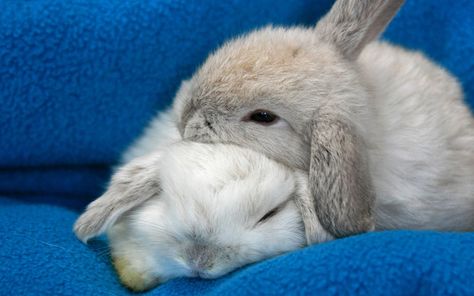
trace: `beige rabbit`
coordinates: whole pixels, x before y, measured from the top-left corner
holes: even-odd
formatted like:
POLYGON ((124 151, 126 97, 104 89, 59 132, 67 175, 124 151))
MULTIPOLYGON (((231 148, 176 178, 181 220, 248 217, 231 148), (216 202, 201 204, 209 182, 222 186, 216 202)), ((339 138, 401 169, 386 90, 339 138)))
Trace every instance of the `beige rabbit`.
MULTIPOLYGON (((325 17, 313 28, 281 28, 267 27, 231 41, 211 55, 190 80, 184 82, 176 96, 173 108, 167 122, 186 139, 195 141, 232 143, 258 151, 290 167, 309 171, 309 183, 318 216, 323 226, 336 237, 340 237, 370 230, 376 225, 379 229, 401 228, 469 230, 474 229, 474 119, 463 101, 463 94, 456 79, 422 55, 384 42, 374 41, 402 5, 402 0, 339 0, 325 17)), ((159 145, 160 123, 155 122, 127 155, 128 159, 155 149, 159 145)))

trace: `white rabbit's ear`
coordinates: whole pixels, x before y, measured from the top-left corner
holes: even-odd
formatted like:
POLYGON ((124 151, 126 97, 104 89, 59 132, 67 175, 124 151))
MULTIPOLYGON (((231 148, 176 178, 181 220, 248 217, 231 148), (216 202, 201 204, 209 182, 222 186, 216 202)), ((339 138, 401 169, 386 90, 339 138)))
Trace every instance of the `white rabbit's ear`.
POLYGON ((349 59, 355 60, 365 45, 378 37, 395 15, 404 2, 404 0, 338 0, 327 14, 318 23, 316 27, 316 31, 322 40, 335 44, 343 54, 349 59))
POLYGON ((295 197, 295 203, 301 214, 305 230, 307 245, 310 245, 327 241, 334 239, 334 237, 322 227, 315 210, 315 203, 313 198, 310 193, 308 181, 308 176, 307 172, 299 171, 299 169, 296 173, 296 179, 297 183, 295 197))
POLYGON ((374 226, 372 211, 375 200, 375 196, 369 172, 367 153, 365 145, 353 126, 336 113, 320 113, 312 125, 311 136, 311 154, 309 174, 309 186, 311 194, 314 199, 316 214, 323 227, 335 237, 342 237, 373 230, 374 226))
POLYGON ((160 194, 161 189, 158 172, 158 161, 160 157, 159 153, 154 153, 138 158, 133 160, 119 169, 112 178, 108 190, 100 197, 89 205, 84 213, 79 217, 74 226, 74 231, 77 237, 85 243, 91 238, 95 237, 103 233, 120 218, 123 214, 151 198, 160 194))

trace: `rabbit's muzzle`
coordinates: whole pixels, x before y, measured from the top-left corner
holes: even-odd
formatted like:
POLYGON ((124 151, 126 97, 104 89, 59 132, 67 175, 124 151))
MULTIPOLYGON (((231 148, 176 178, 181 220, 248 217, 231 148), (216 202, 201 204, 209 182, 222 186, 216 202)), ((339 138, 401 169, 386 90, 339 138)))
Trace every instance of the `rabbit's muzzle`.
POLYGON ((185 125, 182 133, 183 139, 187 140, 200 142, 204 143, 208 143, 212 142, 217 139, 217 131, 215 127, 215 124, 211 118, 207 118, 200 113, 202 112, 195 112, 192 117, 188 119, 187 123, 185 125))

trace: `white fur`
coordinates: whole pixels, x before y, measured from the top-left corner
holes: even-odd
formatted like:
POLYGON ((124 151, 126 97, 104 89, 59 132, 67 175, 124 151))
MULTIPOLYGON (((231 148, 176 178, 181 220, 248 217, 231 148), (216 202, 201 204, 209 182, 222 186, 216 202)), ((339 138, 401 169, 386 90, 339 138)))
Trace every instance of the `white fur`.
MULTIPOLYGON (((162 190, 160 194, 121 218, 108 232, 113 256, 121 258, 125 257, 130 266, 145 278, 158 278, 161 282, 178 276, 197 276, 212 278, 220 276, 240 266, 305 246, 306 242, 305 232, 300 212, 294 200, 295 191, 306 191, 307 182, 301 181, 302 175, 279 164, 256 152, 240 147, 222 144, 203 144, 191 142, 182 142, 169 146, 160 156, 160 161, 154 164, 160 168, 159 175, 162 190), (209 268, 196 268, 193 264, 193 254, 190 250, 197 244, 203 245, 210 249, 213 266, 209 268), (279 205, 282 205, 277 214, 262 223, 258 222, 264 215, 279 205)), ((318 242, 332 239, 319 225, 317 219, 313 223, 318 232, 313 241, 318 242)))
POLYGON ((417 52, 411 52, 389 44, 376 42, 370 44, 363 50, 358 62, 365 77, 374 93, 370 106, 373 120, 367 128, 371 133, 369 140, 370 171, 376 192, 376 223, 378 229, 401 229, 474 230, 474 122, 471 114, 462 101, 462 92, 455 78, 417 52))

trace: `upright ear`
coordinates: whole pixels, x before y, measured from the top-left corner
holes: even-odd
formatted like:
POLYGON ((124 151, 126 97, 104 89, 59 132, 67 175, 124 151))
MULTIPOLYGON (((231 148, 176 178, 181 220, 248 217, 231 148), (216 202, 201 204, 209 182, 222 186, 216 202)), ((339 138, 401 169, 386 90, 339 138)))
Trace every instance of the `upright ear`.
POLYGON ((160 156, 157 152, 138 158, 133 160, 119 169, 112 178, 107 191, 100 197, 89 205, 84 213, 79 217, 74 226, 74 231, 77 237, 85 243, 90 239, 103 233, 120 218, 123 214, 151 198, 160 194, 161 189, 158 172, 158 161, 160 156))
POLYGON ((307 245, 310 245, 327 241, 334 239, 334 237, 322 227, 315 210, 315 201, 311 195, 308 182, 308 173, 298 170, 296 172, 296 182, 295 203, 301 214, 305 230, 307 245))
POLYGON ((316 213, 323 227, 335 237, 342 237, 373 230, 374 226, 372 212, 375 196, 370 178, 365 145, 356 132, 354 127, 341 116, 336 113, 320 113, 312 123, 311 136, 311 154, 309 176, 309 186, 312 197, 314 198, 316 213))
POLYGON ((338 0, 327 14, 318 23, 315 30, 322 40, 335 44, 345 57, 352 60, 355 60, 366 44, 377 38, 379 34, 383 31, 402 5, 405 0, 338 0))

